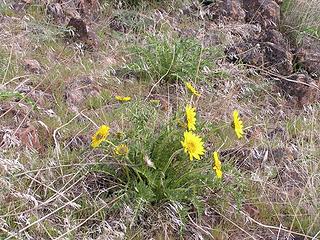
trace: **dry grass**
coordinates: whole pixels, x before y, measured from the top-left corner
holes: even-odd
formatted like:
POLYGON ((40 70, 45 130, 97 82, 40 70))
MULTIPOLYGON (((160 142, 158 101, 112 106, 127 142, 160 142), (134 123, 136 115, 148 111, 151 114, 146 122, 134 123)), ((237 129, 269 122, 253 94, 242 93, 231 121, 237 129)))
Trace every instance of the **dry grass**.
POLYGON ((302 37, 307 35, 320 39, 320 18, 319 14, 320 10, 320 4, 319 0, 313 0, 309 1, 301 0, 285 0, 282 7, 283 13, 283 26, 286 32, 290 34, 298 44, 302 37))

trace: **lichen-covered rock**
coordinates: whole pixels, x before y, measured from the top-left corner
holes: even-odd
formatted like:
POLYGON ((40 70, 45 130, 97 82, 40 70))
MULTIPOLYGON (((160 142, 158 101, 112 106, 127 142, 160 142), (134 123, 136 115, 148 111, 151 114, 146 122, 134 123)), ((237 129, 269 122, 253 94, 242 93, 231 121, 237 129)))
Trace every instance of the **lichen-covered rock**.
POLYGON ((291 52, 286 49, 280 45, 278 45, 274 43, 268 42, 267 42, 262 43, 262 44, 264 51, 264 64, 272 70, 286 76, 291 74, 293 71, 292 61, 293 59, 291 52))
POLYGON ((29 124, 18 129, 16 134, 18 138, 24 146, 30 149, 34 149, 38 151, 40 151, 42 150, 42 146, 40 143, 38 135, 37 130, 33 125, 29 124))
POLYGON ((40 64, 37 60, 33 59, 25 59, 23 62, 23 63, 25 70, 31 73, 39 74, 44 72, 43 71, 43 70, 40 64))
POLYGON ((320 40, 311 38, 306 36, 303 40, 301 45, 299 49, 297 50, 296 55, 296 60, 298 64, 299 64, 312 75, 316 75, 316 77, 320 77, 320 40))
POLYGON ((243 6, 246 12, 246 21, 250 23, 258 23, 265 29, 270 29, 270 28, 274 29, 278 28, 280 20, 280 6, 275 1, 271 0, 243 0, 243 6))
POLYGON ((66 38, 72 40, 70 41, 78 42, 78 41, 84 44, 86 50, 87 49, 92 50, 97 48, 99 43, 98 42, 98 38, 96 34, 92 31, 89 30, 86 23, 83 19, 77 18, 71 18, 67 26, 67 28, 71 28, 71 31, 67 32, 66 37, 66 38))
POLYGON ((233 21, 244 22, 245 18, 245 12, 243 8, 240 0, 219 0, 217 1, 216 1, 208 7, 208 12, 209 18, 214 19, 230 21, 233 21))
POLYGON ((286 79, 287 80, 284 79, 279 82, 279 85, 283 91, 287 94, 289 98, 296 106, 301 107, 319 101, 320 97, 319 90, 319 81, 316 81, 306 74, 295 74, 286 79))
POLYGON ((49 3, 46 10, 47 15, 48 15, 56 22, 61 24, 65 22, 66 16, 61 4, 59 3, 49 3))
POLYGON ((260 42, 255 40, 233 45, 225 50, 229 60, 234 61, 240 61, 244 63, 260 67, 269 68, 273 71, 279 73, 283 75, 290 75, 293 71, 292 62, 293 58, 291 53, 285 48, 280 45, 270 42, 260 42))

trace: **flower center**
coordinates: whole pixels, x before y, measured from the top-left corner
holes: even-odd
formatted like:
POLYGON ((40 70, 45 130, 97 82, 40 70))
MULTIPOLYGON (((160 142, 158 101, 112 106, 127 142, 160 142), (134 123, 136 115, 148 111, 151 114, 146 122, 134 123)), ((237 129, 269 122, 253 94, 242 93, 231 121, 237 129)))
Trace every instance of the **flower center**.
POLYGON ((104 136, 100 133, 98 133, 95 138, 97 139, 95 140, 101 140, 103 137, 104 136))
POLYGON ((188 142, 187 145, 190 152, 195 152, 196 148, 196 146, 194 142, 188 142))

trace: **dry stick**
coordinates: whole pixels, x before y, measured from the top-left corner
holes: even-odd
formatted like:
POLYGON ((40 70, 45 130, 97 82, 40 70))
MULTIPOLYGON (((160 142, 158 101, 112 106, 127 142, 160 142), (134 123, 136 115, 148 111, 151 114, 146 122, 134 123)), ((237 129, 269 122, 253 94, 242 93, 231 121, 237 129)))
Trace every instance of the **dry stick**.
POLYGON ((3 85, 9 69, 11 62, 13 49, 13 45, 12 44, 11 48, 9 60, 8 62, 4 76, 2 80, 2 85, 3 85))
POLYGON ((14 81, 19 79, 31 76, 30 74, 26 74, 28 75, 17 76, 11 79, 7 82, 2 85, 5 86, 14 81))
POLYGON ((230 219, 224 215, 219 212, 218 210, 214 209, 213 209, 214 211, 223 217, 232 224, 239 229, 245 233, 252 238, 252 239, 257 240, 257 239, 244 229, 240 227, 240 226, 235 223, 230 219))
POLYGON ((320 229, 314 236, 312 239, 312 240, 316 240, 318 236, 319 234, 320 236, 320 229))
POLYGON ((174 51, 172 60, 170 65, 166 73, 162 76, 160 78, 152 87, 149 92, 146 98, 145 97, 145 101, 149 98, 152 93, 153 89, 165 78, 163 77, 166 77, 170 71, 172 67, 176 57, 176 48, 174 45, 174 51))
POLYGON ((58 193, 60 193, 55 195, 54 195, 44 202, 33 208, 28 210, 23 211, 23 212, 12 214, 1 215, 0 217, 6 217, 19 215, 28 213, 33 211, 47 204, 48 204, 53 201, 59 196, 66 192, 81 180, 83 179, 83 176, 81 177, 74 183, 66 189, 64 191, 63 189, 67 184, 73 180, 73 178, 81 171, 79 170, 70 181, 65 184, 65 186, 60 189, 58 193))
POLYGON ((73 228, 69 230, 63 234, 53 240, 58 240, 74 231, 80 227, 88 221, 97 214, 109 205, 114 203, 115 202, 123 196, 125 195, 123 194, 119 196, 114 199, 110 202, 106 203, 100 208, 92 214, 86 219, 79 224, 73 228))
POLYGON ((49 189, 54 192, 58 195, 59 195, 65 199, 65 200, 70 201, 68 198, 58 191, 51 187, 43 183, 35 178, 34 178, 31 176, 27 174, 25 175, 34 181, 49 189))
POLYGON ((76 114, 71 120, 64 124, 54 130, 53 134, 53 138, 55 143, 55 147, 54 151, 58 160, 59 160, 59 156, 61 152, 60 147, 60 145, 56 137, 57 132, 64 127, 68 125, 80 115, 81 115, 81 114, 84 110, 81 112, 76 114))
POLYGON ((28 229, 34 225, 44 220, 55 213, 67 206, 71 203, 72 203, 78 199, 81 195, 81 194, 72 200, 68 202, 62 206, 56 209, 50 213, 46 215, 34 222, 25 227, 20 230, 19 231, 19 232, 12 235, 4 239, 5 240, 11 239, 11 238, 16 236, 16 235, 21 233, 28 229))
MULTIPOLYGON (((320 88, 316 85, 306 83, 297 81, 290 79, 278 74, 278 73, 268 70, 267 70, 263 68, 248 64, 244 64, 244 66, 246 66, 257 69, 265 73, 266 74, 276 77, 280 78, 281 79, 286 81, 295 83, 300 84, 314 88, 318 90, 319 92, 320 90, 320 88)), ((277 80, 276 78, 275 80, 277 80)))
POLYGON ((280 236, 281 230, 282 225, 280 224, 279 230, 277 234, 277 240, 279 240, 280 236))
MULTIPOLYGON (((95 162, 91 163, 82 163, 68 164, 56 166, 54 166, 43 168, 31 170, 21 173, 12 176, 19 177, 25 175, 26 175, 29 173, 34 173, 40 171, 48 171, 54 169, 56 169, 62 167, 69 167, 82 166, 84 167, 94 165, 105 165, 106 163, 102 162, 95 162)), ((122 166, 128 166, 133 167, 140 166, 139 164, 135 165, 115 163, 108 163, 109 164, 117 165, 122 166)), ((104 159, 109 156, 107 156, 107 155, 100 159, 100 161, 104 159)))
POLYGON ((250 220, 258 225, 262 227, 271 229, 279 231, 283 231, 288 233, 298 235, 307 238, 311 239, 314 237, 300 233, 293 231, 278 227, 270 225, 267 225, 260 222, 252 218, 247 214, 241 210, 230 204, 230 206, 234 208, 234 209, 238 211, 245 216, 250 220))
POLYGON ((210 232, 206 230, 201 226, 194 222, 192 218, 188 215, 189 220, 194 224, 194 226, 202 231, 207 235, 211 237, 211 239, 215 239, 214 238, 210 232))
POLYGON ((83 112, 84 111, 80 112, 80 114, 91 122, 94 126, 98 128, 99 127, 93 120, 83 113, 83 112))

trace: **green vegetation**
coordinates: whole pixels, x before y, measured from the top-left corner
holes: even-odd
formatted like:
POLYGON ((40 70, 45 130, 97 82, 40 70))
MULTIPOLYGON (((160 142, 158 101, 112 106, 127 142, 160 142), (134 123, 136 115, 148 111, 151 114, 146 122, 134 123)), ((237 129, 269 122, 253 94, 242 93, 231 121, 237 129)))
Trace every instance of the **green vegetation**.
POLYGON ((319 2, 316 0, 307 1, 303 0, 302 1, 298 0, 285 0, 282 5, 282 13, 283 15, 282 24, 284 31, 288 33, 292 37, 294 41, 298 44, 304 36, 311 36, 320 39, 320 18, 319 14, 320 8, 319 2))
POLYGON ((153 82, 161 80, 164 82, 173 83, 178 80, 185 81, 196 80, 203 77, 203 68, 209 65, 209 59, 203 58, 203 51, 205 51, 197 41, 189 39, 170 38, 170 36, 162 35, 147 38, 147 43, 143 46, 136 46, 131 49, 133 55, 132 63, 128 67, 132 70, 139 73, 142 79, 153 82))

